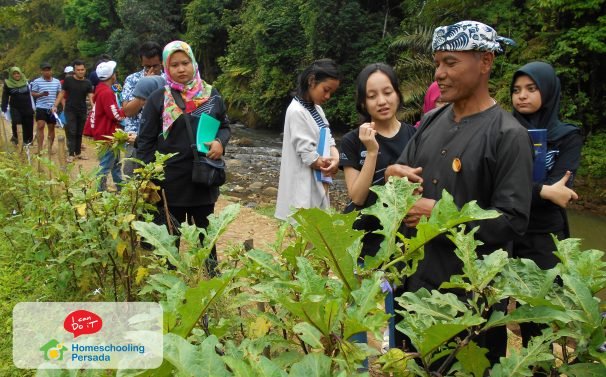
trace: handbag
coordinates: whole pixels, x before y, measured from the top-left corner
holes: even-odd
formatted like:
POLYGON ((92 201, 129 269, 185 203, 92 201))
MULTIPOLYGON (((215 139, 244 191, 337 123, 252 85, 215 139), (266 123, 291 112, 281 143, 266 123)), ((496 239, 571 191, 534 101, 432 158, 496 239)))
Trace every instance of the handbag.
POLYGON ((208 187, 222 186, 226 181, 225 164, 224 159, 214 160, 204 156, 198 156, 198 158, 194 157, 192 175, 192 181, 208 187))
POLYGON ((214 160, 204 156, 200 156, 197 147, 190 121, 190 115, 185 112, 185 105, 181 96, 179 93, 173 90, 172 94, 175 99, 175 103, 182 109, 190 142, 190 146, 192 150, 194 158, 192 169, 192 182, 208 187, 217 187, 223 185, 226 181, 226 174, 225 170, 226 166, 224 159, 214 160))

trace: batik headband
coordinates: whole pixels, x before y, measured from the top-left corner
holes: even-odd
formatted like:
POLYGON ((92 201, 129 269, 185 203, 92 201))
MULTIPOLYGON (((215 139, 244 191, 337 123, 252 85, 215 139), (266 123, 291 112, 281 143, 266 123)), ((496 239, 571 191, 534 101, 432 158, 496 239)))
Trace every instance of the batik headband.
POLYGON ((476 21, 462 21, 452 25, 439 27, 435 29, 432 42, 432 51, 482 51, 499 53, 503 52, 502 44, 515 46, 515 42, 508 38, 498 36, 496 32, 492 27, 476 21))

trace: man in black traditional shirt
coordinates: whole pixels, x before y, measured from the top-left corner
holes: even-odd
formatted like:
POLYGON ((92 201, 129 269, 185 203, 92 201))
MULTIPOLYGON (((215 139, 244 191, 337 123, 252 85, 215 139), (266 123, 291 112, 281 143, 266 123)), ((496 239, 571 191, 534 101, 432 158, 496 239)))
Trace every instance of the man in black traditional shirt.
MULTIPOLYGON (((432 209, 444 189, 450 193, 459 207, 474 199, 482 209, 494 209, 502 214, 499 218, 479 222, 480 229, 475 236, 484 243, 476 251, 481 254, 488 253, 500 248, 509 249, 514 236, 525 233, 529 217, 532 182, 532 147, 527 132, 510 113, 499 107, 489 93, 488 82, 495 54, 502 51, 500 43, 512 41, 498 37, 491 27, 475 21, 464 21, 453 25, 436 28, 432 44, 436 69, 435 74, 441 93, 440 101, 450 104, 428 113, 423 120, 420 127, 403 152, 396 165, 389 166, 385 176, 406 176, 410 181, 422 183, 422 197, 408 214, 404 224, 413 229, 422 215, 429 217, 432 209)), ((462 263, 453 252, 455 246, 445 237, 438 237, 425 246, 425 258, 419 265, 416 273, 406 281, 405 290, 414 292, 421 288, 436 289, 453 275, 461 273, 462 263)), ((504 355, 506 337, 504 328, 497 334, 490 334, 488 358, 495 362, 504 355)))

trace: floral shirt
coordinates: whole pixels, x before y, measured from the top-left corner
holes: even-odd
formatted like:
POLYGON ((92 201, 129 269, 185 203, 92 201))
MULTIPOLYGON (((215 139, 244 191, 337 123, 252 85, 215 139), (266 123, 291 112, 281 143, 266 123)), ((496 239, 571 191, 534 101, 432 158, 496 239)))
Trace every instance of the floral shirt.
MULTIPOLYGON (((144 69, 134 73, 126 77, 123 88, 122 93, 122 101, 126 102, 134 99, 132 94, 137 83, 144 75, 144 69)), ((124 130, 127 132, 131 132, 138 133, 141 120, 141 112, 132 117, 126 117, 124 125, 124 130)))
MULTIPOLYGON (((133 93, 135 87, 138 82, 144 75, 145 69, 134 73, 126 77, 123 88, 121 93, 123 102, 127 102, 134 99, 133 93)), ((125 118, 124 129, 127 133, 129 132, 138 133, 140 125, 142 110, 136 116, 125 118)), ((161 73, 161 77, 165 77, 164 73, 161 73)))

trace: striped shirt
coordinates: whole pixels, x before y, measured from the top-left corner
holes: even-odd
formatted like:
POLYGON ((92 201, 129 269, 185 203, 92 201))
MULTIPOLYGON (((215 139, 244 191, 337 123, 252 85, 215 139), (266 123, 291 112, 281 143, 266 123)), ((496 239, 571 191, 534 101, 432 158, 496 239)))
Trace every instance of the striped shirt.
POLYGON ((36 108, 45 109, 51 109, 53 106, 56 99, 57 95, 61 90, 61 84, 59 80, 53 77, 50 81, 48 81, 41 77, 40 77, 31 82, 31 89, 33 92, 40 93, 47 91, 50 94, 47 96, 39 97, 35 99, 36 104, 36 108))

